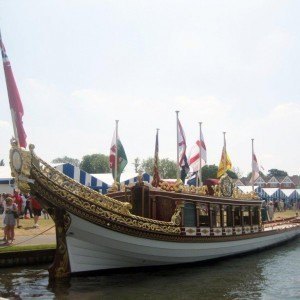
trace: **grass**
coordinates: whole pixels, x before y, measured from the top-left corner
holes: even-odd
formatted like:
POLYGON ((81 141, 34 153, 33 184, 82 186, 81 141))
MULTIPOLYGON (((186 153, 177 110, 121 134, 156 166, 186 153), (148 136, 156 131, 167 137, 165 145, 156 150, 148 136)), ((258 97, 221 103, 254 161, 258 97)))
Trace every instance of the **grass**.
POLYGON ((293 210, 285 210, 287 211, 280 212, 276 212, 274 213, 274 217, 275 221, 277 219, 287 218, 294 217, 296 216, 296 213, 298 213, 300 217, 300 212, 298 209, 297 211, 293 210))
POLYGON ((13 245, 1 248, 0 249, 0 253, 12 252, 28 251, 43 250, 56 249, 56 244, 44 244, 40 245, 30 245, 20 246, 16 245, 16 246, 13 245))
POLYGON ((19 222, 20 226, 23 226, 20 228, 15 227, 15 236, 33 236, 46 230, 48 230, 42 234, 45 235, 51 235, 55 234, 55 229, 54 222, 51 218, 49 219, 44 219, 42 215, 40 218, 38 222, 39 226, 38 228, 33 228, 34 223, 33 219, 20 219, 19 222))

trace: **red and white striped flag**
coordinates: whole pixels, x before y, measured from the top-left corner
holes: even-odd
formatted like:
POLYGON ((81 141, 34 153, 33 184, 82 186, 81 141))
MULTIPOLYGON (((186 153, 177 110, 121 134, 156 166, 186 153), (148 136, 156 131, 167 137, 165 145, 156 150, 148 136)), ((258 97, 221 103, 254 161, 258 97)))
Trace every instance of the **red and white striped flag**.
POLYGON ((191 148, 188 161, 189 165, 193 172, 195 172, 199 171, 200 165, 200 151, 201 153, 201 167, 203 167, 207 162, 207 156, 206 147, 203 136, 202 132, 201 130, 200 136, 200 140, 197 140, 195 145, 191 148))
POLYGON ((0 33, 0 45, 3 62, 4 71, 5 75, 8 95, 11 112, 14 131, 15 138, 18 142, 19 146, 26 148, 27 145, 26 140, 26 134, 23 126, 23 122, 22 118, 24 114, 22 103, 20 97, 18 90, 13 74, 10 62, 6 53, 6 52, 0 33))

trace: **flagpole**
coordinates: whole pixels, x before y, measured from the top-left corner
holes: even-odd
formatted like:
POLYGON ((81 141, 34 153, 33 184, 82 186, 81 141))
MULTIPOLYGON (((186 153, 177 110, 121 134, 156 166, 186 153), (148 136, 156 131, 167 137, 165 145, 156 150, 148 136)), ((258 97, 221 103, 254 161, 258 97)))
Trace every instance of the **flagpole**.
POLYGON ((180 177, 180 173, 179 158, 179 137, 178 126, 178 122, 179 118, 178 117, 179 111, 176 111, 176 120, 177 136, 177 181, 180 177))
POLYGON ((116 148, 115 155, 115 183, 117 183, 117 171, 118 167, 117 169, 118 155, 118 144, 117 146, 118 138, 118 124, 119 120, 115 120, 116 123, 115 134, 116 132, 115 137, 115 144, 116 148))
POLYGON ((202 133, 202 122, 199 122, 200 133, 200 137, 199 139, 200 143, 199 152, 199 168, 198 172, 199 184, 200 188, 202 185, 202 139, 201 141, 202 133))
POLYGON ((254 148, 254 140, 252 137, 251 141, 252 139, 252 161, 251 159, 252 165, 252 177, 251 175, 252 179, 251 181, 252 185, 252 192, 254 192, 254 175, 253 162, 254 148))
POLYGON ((224 170, 224 175, 226 172, 226 162, 227 158, 226 155, 227 157, 226 142, 226 137, 225 139, 226 132, 223 132, 224 140, 224 153, 223 162, 224 166, 223 164, 224 170))

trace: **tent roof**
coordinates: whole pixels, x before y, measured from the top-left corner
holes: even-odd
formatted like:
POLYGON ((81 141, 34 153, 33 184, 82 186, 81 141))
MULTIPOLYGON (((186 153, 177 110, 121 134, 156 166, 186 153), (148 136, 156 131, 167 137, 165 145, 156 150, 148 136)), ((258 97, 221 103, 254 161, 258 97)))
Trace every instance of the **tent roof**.
MULTIPOLYGON (((244 193, 248 193, 252 192, 252 186, 236 186, 244 193)), ((254 186, 254 190, 258 188, 258 186, 254 186)))
POLYGON ((269 196, 271 196, 279 190, 278 188, 263 188, 262 190, 269 196))
POLYGON ((296 191, 295 189, 281 189, 281 192, 288 197, 296 191))

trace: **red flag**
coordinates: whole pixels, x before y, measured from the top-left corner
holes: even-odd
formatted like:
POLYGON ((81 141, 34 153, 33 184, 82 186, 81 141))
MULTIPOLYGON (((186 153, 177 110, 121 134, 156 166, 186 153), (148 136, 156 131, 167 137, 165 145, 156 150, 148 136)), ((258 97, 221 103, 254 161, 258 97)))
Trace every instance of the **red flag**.
POLYGON ((11 111, 15 137, 19 144, 19 146, 26 148, 27 145, 26 140, 26 134, 23 126, 23 122, 22 118, 24 114, 22 103, 20 97, 16 83, 12 72, 11 65, 9 60, 0 34, 0 45, 3 62, 4 71, 5 75, 8 95, 10 107, 11 111))

